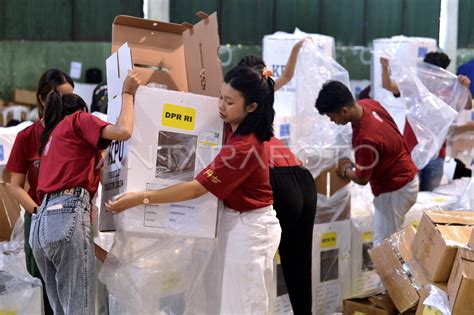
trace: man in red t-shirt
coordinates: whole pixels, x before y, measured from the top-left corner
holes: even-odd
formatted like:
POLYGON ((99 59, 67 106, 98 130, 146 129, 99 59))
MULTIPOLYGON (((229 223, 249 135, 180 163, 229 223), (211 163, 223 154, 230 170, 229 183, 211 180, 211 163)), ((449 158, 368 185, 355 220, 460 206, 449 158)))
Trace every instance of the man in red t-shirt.
POLYGON ((355 155, 355 169, 349 159, 341 159, 338 164, 338 175, 351 180, 358 184, 363 185, 370 183, 374 198, 375 211, 374 216, 374 244, 376 245, 400 228, 404 220, 404 216, 416 201, 418 190, 417 168, 411 158, 410 153, 393 119, 388 113, 378 102, 371 100, 362 100, 355 102, 349 89, 342 83, 338 81, 328 81, 323 86, 316 101, 316 107, 320 114, 328 116, 332 122, 341 125, 351 123, 353 130, 352 143, 355 155))

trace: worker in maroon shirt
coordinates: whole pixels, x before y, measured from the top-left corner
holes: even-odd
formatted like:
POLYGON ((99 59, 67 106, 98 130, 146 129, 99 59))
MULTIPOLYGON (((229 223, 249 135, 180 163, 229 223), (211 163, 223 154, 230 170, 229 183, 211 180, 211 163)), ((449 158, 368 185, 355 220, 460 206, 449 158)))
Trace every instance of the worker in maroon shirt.
MULTIPOLYGON (((270 165, 270 182, 272 187, 274 202, 274 207, 282 229, 281 239, 279 249, 283 274, 294 314, 312 314, 312 278, 311 274, 312 264, 312 247, 314 223, 316 211, 317 193, 313 175, 304 167, 302 162, 298 159, 284 143, 275 137, 272 137, 269 142, 265 142, 266 152, 270 165)), ((293 47, 283 73, 275 82, 275 91, 281 88, 293 78, 298 53, 305 39, 301 39, 293 47)), ((267 67, 260 57, 250 55, 240 60, 239 65, 246 65, 262 70, 267 67)))
POLYGON ((274 83, 269 75, 269 71, 258 71, 250 67, 238 66, 226 73, 220 92, 219 113, 226 125, 226 143, 212 162, 198 174, 194 180, 158 190, 142 192, 129 192, 105 204, 113 214, 146 203, 158 204, 184 201, 197 198, 209 192, 224 202, 225 208, 221 216, 217 233, 217 255, 223 258, 223 265, 212 272, 223 274, 222 284, 216 284, 221 290, 220 309, 215 313, 224 314, 268 314, 273 274, 273 260, 279 244, 281 231, 280 225, 272 206, 273 201, 269 178, 269 167, 264 145, 273 135, 272 127, 274 116, 273 104, 274 100, 274 83))
POLYGON ((47 97, 52 91, 56 91, 62 94, 69 94, 73 93, 74 84, 70 76, 58 69, 50 69, 43 73, 39 80, 36 94, 38 113, 40 119, 17 134, 8 162, 4 171, 10 175, 10 191, 12 195, 22 206, 25 210, 24 219, 24 234, 25 240, 24 245, 26 264, 27 269, 32 276, 40 279, 43 283, 43 295, 45 315, 53 314, 47 295, 43 279, 37 265, 29 245, 29 238, 32 214, 41 202, 36 195, 36 191, 38 179, 39 157, 38 151, 40 136, 44 129, 42 118, 47 97), (28 180, 29 189, 26 192, 25 185, 28 180))
POLYGON ((131 73, 124 81, 122 98, 122 109, 116 125, 111 125, 88 113, 85 102, 76 94, 60 94, 56 90, 48 95, 43 119, 44 129, 40 136, 39 147, 40 164, 37 191, 38 199, 42 201, 40 206, 33 215, 30 236, 30 245, 39 268, 44 279, 49 300, 55 314, 95 314, 95 285, 96 279, 91 208, 90 201, 98 188, 100 169, 101 151, 107 147, 111 140, 125 140, 131 137, 133 126, 133 99, 139 84, 139 80, 136 73, 131 73))
POLYGON ((352 144, 355 156, 355 168, 349 159, 341 159, 338 164, 338 175, 351 180, 358 184, 363 185, 370 183, 374 198, 374 244, 376 245, 400 228, 404 220, 404 216, 416 201, 418 190, 417 168, 411 158, 410 153, 393 119, 388 113, 378 102, 371 100, 361 100, 356 103, 349 89, 342 83, 338 81, 327 81, 323 86, 317 98, 315 106, 321 115, 327 115, 335 124, 344 125, 350 123, 353 129, 352 144))

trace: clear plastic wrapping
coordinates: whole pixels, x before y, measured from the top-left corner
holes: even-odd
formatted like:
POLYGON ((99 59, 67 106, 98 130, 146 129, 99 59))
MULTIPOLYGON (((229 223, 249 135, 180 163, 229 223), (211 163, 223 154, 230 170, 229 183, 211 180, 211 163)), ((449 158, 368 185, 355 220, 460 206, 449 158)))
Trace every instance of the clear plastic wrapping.
POLYGON ((434 314, 451 315, 450 304, 448 300, 448 294, 441 289, 434 285, 428 285, 425 287, 429 289, 429 294, 424 301, 420 302, 422 303, 421 308, 419 305, 418 309, 422 308, 423 311, 422 314, 434 314))
POLYGON ((99 274, 99 278, 106 286, 114 302, 111 306, 111 310, 119 313, 142 314, 185 314, 210 313, 210 310, 215 310, 217 306, 211 304, 217 301, 215 289, 208 286, 213 282, 204 280, 207 276, 212 277, 219 275, 204 275, 210 272, 207 268, 216 243, 216 239, 187 238, 162 235, 152 239, 140 237, 124 232, 116 232, 113 245, 99 274))
POLYGON ((351 148, 352 130, 350 125, 339 126, 331 122, 327 116, 320 115, 314 106, 322 85, 329 80, 336 80, 340 81, 350 88, 348 72, 333 59, 322 54, 318 45, 309 41, 305 41, 299 53, 295 74, 296 82, 295 98, 293 110, 294 122, 292 137, 292 145, 298 156, 315 177, 323 170, 333 165, 335 160, 343 154, 340 152, 351 148))
POLYGON ((346 220, 350 219, 351 203, 351 196, 348 185, 346 185, 330 196, 326 196, 322 194, 318 194, 317 209, 315 219, 315 224, 326 223, 335 221, 346 220))
POLYGON ((411 67, 403 63, 395 61, 391 61, 392 77, 396 82, 406 106, 407 119, 415 135, 418 142, 412 151, 411 155, 419 170, 424 168, 432 158, 437 156, 440 149, 446 139, 450 125, 457 119, 457 112, 443 100, 432 93, 417 76, 417 67, 411 67))
POLYGON ((416 305, 419 299, 419 291, 429 282, 428 277, 425 271, 414 258, 411 250, 411 246, 415 235, 415 229, 410 226, 393 234, 390 238, 385 240, 369 252, 378 274, 397 308, 401 312, 408 310, 416 305))
POLYGON ((16 314, 20 315, 35 314, 44 314, 43 308, 42 285, 40 280, 31 276, 26 269, 25 260, 25 256, 23 248, 24 239, 22 234, 23 228, 23 220, 18 219, 12 233, 12 237, 10 242, 4 242, 0 243, 0 314, 16 314))
POLYGON ((440 67, 424 62, 418 62, 416 69, 416 73, 417 77, 429 91, 442 100, 451 107, 458 112, 461 112, 465 108, 469 98, 469 90, 459 82, 458 77, 454 74, 440 67))

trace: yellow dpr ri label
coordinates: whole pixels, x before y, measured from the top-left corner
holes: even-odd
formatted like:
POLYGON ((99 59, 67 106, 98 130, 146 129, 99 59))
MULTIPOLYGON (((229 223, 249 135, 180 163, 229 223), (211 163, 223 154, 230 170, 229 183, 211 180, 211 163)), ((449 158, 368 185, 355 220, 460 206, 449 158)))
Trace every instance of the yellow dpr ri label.
POLYGON ((191 131, 194 130, 195 123, 196 117, 196 109, 194 108, 181 106, 170 104, 163 104, 162 121, 162 125, 164 126, 191 131))
POLYGON ((365 242, 369 242, 373 241, 373 235, 372 231, 367 231, 362 233, 362 241, 365 242))
POLYGON ((336 247, 337 245, 337 233, 335 232, 328 232, 321 235, 321 241, 320 246, 322 249, 336 247))

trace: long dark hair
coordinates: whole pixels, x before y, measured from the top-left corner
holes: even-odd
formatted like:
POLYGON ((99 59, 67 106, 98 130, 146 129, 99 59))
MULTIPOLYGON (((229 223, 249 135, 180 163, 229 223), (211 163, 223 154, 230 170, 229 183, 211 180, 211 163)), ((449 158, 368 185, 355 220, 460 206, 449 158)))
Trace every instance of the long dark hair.
POLYGON ((40 118, 42 118, 44 111, 44 107, 43 103, 45 103, 49 94, 53 91, 59 86, 68 83, 74 88, 74 84, 70 76, 64 72, 60 70, 56 69, 50 69, 44 72, 39 80, 36 95, 38 106, 38 113, 40 118))
POLYGON ((44 130, 41 135, 40 140, 39 153, 41 157, 41 155, 45 146, 47 143, 53 130, 66 116, 79 111, 88 111, 86 104, 83 99, 79 96, 75 94, 69 94, 61 95, 58 91, 54 91, 48 95, 46 103, 46 107, 44 113, 43 121, 45 126, 44 130))
POLYGON ((273 135, 273 123, 275 112, 273 108, 274 98, 274 82, 272 78, 263 76, 261 71, 251 67, 245 66, 237 66, 227 72, 224 78, 224 82, 228 84, 234 89, 240 92, 244 100, 244 105, 249 107, 251 103, 256 102, 257 107, 253 112, 249 112, 244 120, 238 127, 234 134, 249 134, 253 132, 260 141, 268 141, 273 135))

